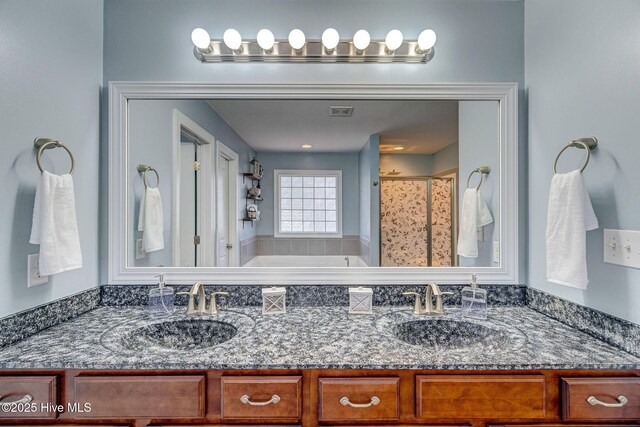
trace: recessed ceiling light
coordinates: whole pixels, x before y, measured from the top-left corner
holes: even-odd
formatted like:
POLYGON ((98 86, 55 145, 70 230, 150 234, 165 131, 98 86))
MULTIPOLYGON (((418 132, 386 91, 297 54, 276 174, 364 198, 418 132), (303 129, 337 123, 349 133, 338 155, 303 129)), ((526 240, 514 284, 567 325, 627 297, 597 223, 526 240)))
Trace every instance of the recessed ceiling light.
POLYGON ((400 151, 400 150, 404 150, 404 147, 402 146, 397 146, 393 148, 393 150, 400 151))
POLYGON ((313 145, 305 144, 300 147, 304 149, 309 149, 313 147, 311 146, 313 145))

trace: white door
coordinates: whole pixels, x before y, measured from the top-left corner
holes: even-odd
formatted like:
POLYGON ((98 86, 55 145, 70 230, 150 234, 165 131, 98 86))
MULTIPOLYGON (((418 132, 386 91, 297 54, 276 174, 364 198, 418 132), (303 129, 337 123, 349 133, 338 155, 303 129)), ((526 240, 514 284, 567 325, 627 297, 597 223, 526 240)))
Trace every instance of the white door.
POLYGON ((179 225, 180 229, 179 238, 180 255, 179 266, 184 267, 195 267, 197 264, 197 247, 194 243, 194 236, 198 234, 197 225, 197 199, 196 195, 197 191, 197 173, 194 172, 193 164, 196 157, 196 144, 190 143, 181 143, 180 146, 180 202, 179 206, 180 212, 180 221, 179 225))
POLYGON ((219 267, 225 267, 229 266, 229 255, 230 251, 233 247, 229 240, 229 205, 230 201, 229 188, 229 170, 229 160, 220 154, 217 160, 216 193, 218 198, 217 203, 216 219, 217 239, 217 261, 216 265, 219 267))

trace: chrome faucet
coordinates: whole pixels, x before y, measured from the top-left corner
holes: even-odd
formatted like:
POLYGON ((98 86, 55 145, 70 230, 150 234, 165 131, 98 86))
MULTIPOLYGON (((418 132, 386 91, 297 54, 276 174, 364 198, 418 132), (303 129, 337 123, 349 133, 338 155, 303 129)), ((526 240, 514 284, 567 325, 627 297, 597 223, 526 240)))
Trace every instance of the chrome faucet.
POLYGON ((217 315, 219 312, 217 305, 216 296, 219 295, 229 295, 229 293, 227 292, 222 292, 218 291, 220 292, 212 292, 210 295, 210 305, 209 314, 212 315, 217 315))
POLYGON ((189 297, 188 307, 186 313, 188 315, 199 315, 206 314, 206 299, 204 289, 204 285, 200 282, 196 282, 192 287, 189 292, 178 292, 177 295, 188 295, 189 297), (196 295, 198 298, 198 305, 196 309, 195 305, 195 299, 196 295))
POLYGON ((415 297, 413 312, 413 314, 419 315, 430 314, 428 315, 444 314, 444 310, 442 302, 442 295, 453 295, 453 292, 442 292, 437 284, 433 282, 431 282, 426 285, 424 306, 422 303, 420 293, 416 292, 404 292, 403 295, 415 297), (433 298, 435 295, 435 304, 433 298))
POLYGON ((347 255, 344 259, 346 262, 347 267, 350 267, 350 260, 348 256, 347 255))
POLYGON ((196 282, 189 292, 178 292, 177 295, 188 295, 189 297, 188 307, 186 313, 188 315, 204 315, 206 314, 215 315, 219 313, 216 300, 216 295, 229 295, 229 292, 212 292, 210 295, 210 305, 207 311, 206 300, 204 285, 200 282, 196 282), (196 295, 198 298, 198 304, 196 309, 195 302, 196 295))

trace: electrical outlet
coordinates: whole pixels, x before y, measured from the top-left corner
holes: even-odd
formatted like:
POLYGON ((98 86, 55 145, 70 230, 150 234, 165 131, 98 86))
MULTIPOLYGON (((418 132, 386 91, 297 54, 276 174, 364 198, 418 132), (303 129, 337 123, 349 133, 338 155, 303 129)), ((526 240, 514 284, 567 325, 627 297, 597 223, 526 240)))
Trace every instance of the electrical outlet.
POLYGON ((143 240, 141 239, 136 239, 136 259, 142 259, 146 257, 146 252, 143 248, 143 240))
POLYGON ((48 283, 48 276, 41 276, 39 269, 39 254, 29 254, 28 257, 27 286, 30 287, 36 286, 48 283))
POLYGON ((493 263, 498 264, 500 263, 500 242, 498 241, 494 241, 493 244, 493 263))

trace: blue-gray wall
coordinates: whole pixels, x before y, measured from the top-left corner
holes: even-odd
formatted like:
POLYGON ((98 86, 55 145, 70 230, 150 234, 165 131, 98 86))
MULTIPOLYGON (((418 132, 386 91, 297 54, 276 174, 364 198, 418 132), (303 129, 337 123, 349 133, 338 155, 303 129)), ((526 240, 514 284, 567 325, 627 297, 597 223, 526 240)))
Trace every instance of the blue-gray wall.
POLYGON ((459 144, 460 143, 456 142, 451 144, 439 151, 433 154, 433 174, 441 174, 458 168, 459 164, 459 144))
MULTIPOLYGON (((633 0, 606 1, 602 0, 526 0, 526 72, 528 107, 529 230, 528 235, 528 257, 529 285, 640 324, 640 270, 603 263, 603 228, 640 229, 640 146, 637 122, 640 115, 640 84, 637 77, 640 67, 640 2, 633 0), (587 260, 590 284, 585 291, 548 283, 545 277, 545 235, 547 203, 553 163, 559 150, 571 139, 592 135, 598 137, 600 145, 592 154, 591 161, 584 175, 600 228, 587 233, 587 260)), ((568 171, 581 165, 584 153, 580 150, 570 150, 563 155, 561 171, 568 171)))
MULTIPOLYGON (((497 101, 461 101, 459 105, 459 150, 462 154, 459 158, 459 201, 458 206, 462 206, 462 199, 470 173, 475 169, 481 166, 490 166, 492 171, 489 175, 484 175, 480 192, 495 221, 483 227, 482 232, 483 239, 478 242, 478 258, 459 257, 459 266, 465 266, 490 267, 495 265, 492 258, 494 241, 499 240, 500 217, 499 212, 500 201, 499 194, 499 144, 500 140, 499 127, 499 106, 497 101)), ((470 181, 470 186, 478 185, 480 177, 476 172, 470 181)))
POLYGON ((361 190, 359 194, 360 206, 361 205, 359 234, 361 239, 366 242, 369 248, 369 254, 362 254, 369 266, 379 266, 380 212, 380 196, 379 173, 380 160, 379 149, 379 135, 372 135, 358 154, 359 180, 361 190))
MULTIPOLYGON (((129 164, 127 169, 131 186, 128 190, 128 229, 131 237, 130 248, 135 248, 135 240, 143 234, 137 231, 140 200, 144 186, 141 175, 137 172, 136 167, 139 163, 151 165, 156 168, 161 178, 159 186, 163 201, 164 235, 165 249, 149 253, 145 258, 136 260, 134 249, 128 255, 129 265, 143 267, 163 265, 173 266, 172 231, 173 181, 172 177, 173 163, 173 110, 178 110, 203 128, 218 140, 238 154, 239 158, 238 167, 241 172, 249 171, 249 163, 255 153, 251 148, 211 107, 205 100, 133 100, 128 103, 129 115, 129 164)), ((233 220, 237 221, 245 215, 245 207, 246 185, 242 183, 242 178, 238 175, 238 216, 233 220)), ((248 239, 255 235, 255 229, 238 226, 239 240, 248 239)), ((155 182, 155 178, 150 178, 151 183, 155 182)))
MULTIPOLYGON (((0 206, 0 253, 4 254, 0 260, 0 317, 10 314, 99 285, 99 208, 98 204, 100 103, 99 99, 103 76, 102 50, 103 42, 103 0, 1 0, 0 5, 0 172, 2 178, 2 202, 0 206), (84 268, 52 276, 47 285, 27 289, 27 254, 38 253, 39 246, 29 244, 35 188, 40 174, 36 166, 33 139, 38 136, 56 138, 66 143, 75 156, 76 166, 74 176, 78 225, 84 268)), ((44 156, 44 165, 51 173, 68 173, 69 161, 64 150, 49 150, 44 156)))
POLYGON ((379 153, 379 163, 380 171, 388 173, 394 171, 401 173, 398 175, 390 175, 393 176, 400 176, 404 177, 413 176, 429 176, 433 175, 433 155, 429 154, 406 154, 384 153, 379 153))
MULTIPOLYGON (((522 2, 485 0, 469 1, 407 0, 400 3, 390 0, 352 1, 328 0, 317 2, 293 0, 111 0, 105 3, 105 28, 104 77, 106 82, 117 80, 168 81, 193 81, 219 83, 393 83, 516 82, 522 87, 524 83, 524 6, 522 2), (213 38, 220 39, 224 30, 231 27, 238 29, 245 38, 253 38, 260 28, 269 27, 278 39, 285 39, 292 27, 302 28, 309 39, 319 38, 327 25, 336 28, 344 38, 350 37, 357 29, 366 28, 374 39, 383 39, 389 30, 399 26, 407 38, 414 38, 426 27, 434 29, 438 35, 435 58, 427 65, 393 64, 366 65, 366 71, 361 64, 285 64, 245 63, 201 64, 193 57, 190 33, 197 26, 207 29, 213 38), (161 46, 161 54, 154 50, 152 46, 161 46)), ((520 127, 520 141, 524 141, 524 126, 520 127)), ((523 238, 525 223, 523 219, 521 233, 523 238)), ((103 123, 107 123, 108 117, 103 114, 103 123)))
POLYGON ((261 184, 263 202, 257 202, 261 213, 257 228, 257 235, 274 235, 274 208, 275 204, 274 191, 274 169, 283 169, 326 170, 342 170, 342 207, 343 235, 357 235, 359 231, 359 206, 358 153, 298 153, 258 152, 257 157, 264 169, 264 177, 261 184))

